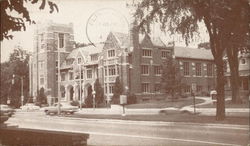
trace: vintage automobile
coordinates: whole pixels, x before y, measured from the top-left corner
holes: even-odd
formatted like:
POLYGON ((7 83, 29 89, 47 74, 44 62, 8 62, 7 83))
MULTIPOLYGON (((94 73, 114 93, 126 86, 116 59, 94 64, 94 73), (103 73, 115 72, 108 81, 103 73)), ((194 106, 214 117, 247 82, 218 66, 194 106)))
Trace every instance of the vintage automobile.
MULTIPOLYGON (((60 103, 60 112, 63 114, 73 114, 78 111, 78 107, 77 106, 73 106, 67 103, 60 103)), ((58 112, 58 103, 54 103, 56 104, 53 104, 53 106, 45 107, 43 108, 44 112, 48 115, 53 114, 57 114, 58 112)))
POLYGON ((6 115, 10 117, 11 116, 14 114, 15 110, 7 105, 3 104, 0 104, 0 110, 3 115, 6 115))
POLYGON ((32 111, 39 110, 40 108, 41 107, 37 106, 33 103, 27 103, 19 108, 21 108, 21 110, 32 111))

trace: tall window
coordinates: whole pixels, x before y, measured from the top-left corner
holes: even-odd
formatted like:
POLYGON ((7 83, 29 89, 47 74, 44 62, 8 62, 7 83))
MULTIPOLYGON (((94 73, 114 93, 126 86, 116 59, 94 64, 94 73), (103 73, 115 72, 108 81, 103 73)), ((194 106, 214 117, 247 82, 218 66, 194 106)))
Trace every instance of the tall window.
POLYGON ((188 76, 189 74, 189 62, 183 62, 184 70, 184 76, 188 76))
POLYGON ((61 76, 61 81, 65 81, 65 73, 62 73, 61 76))
POLYGON ((64 48, 64 34, 60 33, 59 34, 59 48, 64 48))
POLYGON ((116 75, 116 71, 115 66, 111 66, 111 68, 110 66, 108 70, 109 72, 109 76, 116 75))
POLYGON ((95 61, 98 60, 98 56, 96 55, 91 55, 90 58, 91 56, 91 61, 95 61))
POLYGON ((202 90, 202 86, 201 85, 197 85, 197 92, 201 92, 202 90))
POLYGON ((154 66, 154 74, 157 75, 161 75, 161 66, 154 66))
POLYGON ((44 61, 40 61, 39 64, 39 69, 44 69, 44 61))
POLYGON ((196 63, 195 66, 196 76, 201 76, 201 63, 196 63))
POLYGON ((115 85, 111 84, 109 86, 109 93, 113 93, 114 86, 115 85))
POLYGON ((58 61, 56 61, 55 63, 56 69, 58 66, 58 61))
POLYGON ((242 78, 242 82, 243 90, 249 90, 249 86, 248 79, 246 78, 242 78))
POLYGON ((144 75, 148 75, 149 73, 149 66, 147 65, 142 65, 141 68, 141 74, 144 75))
POLYGON ((142 56, 145 57, 152 57, 152 50, 144 49, 142 51, 142 56))
POLYGON ((69 80, 73 80, 73 72, 69 72, 69 80))
POLYGON ((149 83, 142 83, 142 92, 145 93, 149 93, 149 83))
POLYGON ((212 72, 213 72, 212 68, 212 64, 210 63, 208 63, 207 66, 207 76, 212 76, 213 75, 212 72))
POLYGON ((87 70, 87 78, 90 79, 92 78, 92 70, 87 70))
POLYGON ((190 85, 186 85, 184 88, 184 92, 186 93, 190 93, 191 91, 191 86, 190 85))
POLYGON ((156 84, 155 85, 155 91, 156 93, 160 93, 161 85, 162 84, 158 83, 156 84))
POLYGON ((40 75, 40 85, 44 85, 44 75, 40 75))
POLYGON ((108 56, 109 58, 114 57, 115 57, 115 50, 108 50, 108 56))
POLYGON ((78 64, 82 63, 81 62, 81 58, 79 56, 78 60, 78 64))
POLYGON ((167 58, 170 54, 170 52, 166 51, 162 51, 161 54, 162 52, 161 57, 163 58, 167 58))

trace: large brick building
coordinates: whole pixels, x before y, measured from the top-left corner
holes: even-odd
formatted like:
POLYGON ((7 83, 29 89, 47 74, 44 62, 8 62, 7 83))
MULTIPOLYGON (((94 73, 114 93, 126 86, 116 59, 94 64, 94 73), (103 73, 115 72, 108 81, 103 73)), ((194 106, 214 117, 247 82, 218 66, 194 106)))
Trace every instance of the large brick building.
POLYGON ((93 87, 95 80, 98 78, 104 90, 105 98, 109 101, 112 97, 115 80, 118 75, 124 87, 137 96, 137 101, 146 100, 150 98, 159 98, 164 97, 161 87, 161 74, 162 70, 161 66, 168 55, 173 56, 179 64, 183 79, 182 79, 186 86, 183 91, 190 95, 191 86, 196 86, 199 94, 207 94, 214 86, 214 71, 213 58, 210 51, 201 49, 194 49, 182 47, 177 47, 173 45, 167 45, 159 38, 154 38, 147 35, 139 35, 136 29, 131 29, 130 35, 111 31, 104 43, 75 48, 73 45, 74 38, 73 33, 72 24, 67 25, 57 24, 50 22, 45 25, 40 25, 37 30, 34 36, 35 44, 34 52, 30 61, 30 88, 31 94, 36 98, 38 89, 44 88, 47 95, 53 97, 57 97, 57 87, 58 83, 57 78, 57 73, 58 65, 60 65, 60 76, 61 80, 59 81, 62 101, 80 100, 80 96, 84 100, 89 93, 89 88, 93 87), (57 63, 58 47, 60 50, 60 63, 57 63))

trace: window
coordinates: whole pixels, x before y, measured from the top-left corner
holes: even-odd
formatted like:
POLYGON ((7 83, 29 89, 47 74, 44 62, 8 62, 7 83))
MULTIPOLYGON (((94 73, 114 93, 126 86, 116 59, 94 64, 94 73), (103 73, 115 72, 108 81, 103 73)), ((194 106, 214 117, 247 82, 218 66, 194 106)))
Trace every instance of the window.
POLYGON ((141 74, 144 75, 148 75, 149 73, 149 66, 147 65, 142 65, 141 68, 141 74))
POLYGON ((59 48, 64 48, 64 34, 60 33, 59 34, 59 48))
POLYGON ((209 63, 207 65, 207 76, 212 76, 213 75, 212 73, 213 69, 212 71, 212 65, 213 64, 209 63))
POLYGON ((183 62, 184 70, 184 76, 188 76, 189 74, 189 62, 183 62))
POLYGON ((87 78, 90 79, 92 78, 92 70, 87 70, 87 78))
POLYGON ((58 66, 58 61, 56 61, 55 63, 56 69, 58 66))
POLYGON ((195 66, 196 76, 201 76, 201 63, 196 63, 195 66))
POLYGON ((98 60, 98 56, 96 55, 91 55, 91 61, 97 61, 98 60))
POLYGON ((44 75, 40 75, 40 85, 44 85, 44 75))
POLYGON ((109 58, 114 57, 115 57, 115 50, 108 50, 108 56, 109 58))
POLYGON ((79 59, 77 60, 79 65, 81 62, 81 58, 77 58, 79 59))
POLYGON ((105 84, 105 93, 108 93, 107 88, 108 90, 107 85, 107 84, 105 84))
POLYGON ((111 83, 109 86, 109 93, 113 93, 114 87, 113 83, 112 85, 111 83))
POLYGON ((109 72, 109 76, 111 76, 116 75, 116 71, 115 66, 111 66, 111 68, 110 66, 108 70, 109 72))
POLYGON ((39 69, 44 69, 44 61, 40 61, 39 64, 39 69))
POLYGON ((154 66, 154 74, 157 75, 161 75, 161 66, 154 66))
POLYGON ((65 81, 65 73, 62 73, 61 76, 61 81, 65 81))
POLYGON ((155 85, 155 91, 156 93, 160 93, 161 86, 162 85, 158 83, 156 84, 155 85))
POLYGON ((104 69, 105 75, 106 77, 107 75, 107 68, 104 69))
POLYGON ((149 83, 143 83, 142 86, 142 92, 145 93, 149 93, 149 83))
POLYGON ((142 51, 142 56, 145 57, 152 57, 152 50, 144 49, 142 51))
POLYGON ((242 78, 242 82, 243 90, 249 90, 249 88, 248 79, 246 78, 242 78))
POLYGON ((202 90, 202 86, 201 85, 197 85, 197 92, 201 92, 202 90))
POLYGON ((240 63, 242 64, 246 64, 246 60, 245 59, 241 59, 240 63))
POLYGON ((73 80, 73 72, 69 72, 69 80, 73 80))
POLYGON ((162 51, 162 55, 161 53, 162 56, 160 57, 164 58, 168 58, 166 57, 170 56, 170 52, 166 51, 162 51))
POLYGON ((186 85, 184 88, 184 92, 186 93, 190 93, 191 91, 191 86, 190 85, 186 85))

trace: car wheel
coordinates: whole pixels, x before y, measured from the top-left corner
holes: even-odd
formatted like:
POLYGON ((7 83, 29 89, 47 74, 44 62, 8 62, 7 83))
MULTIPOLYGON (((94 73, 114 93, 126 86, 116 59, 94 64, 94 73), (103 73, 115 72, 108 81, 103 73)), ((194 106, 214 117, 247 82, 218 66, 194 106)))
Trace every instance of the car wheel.
POLYGON ((49 115, 50 114, 49 111, 45 111, 46 115, 49 115))

